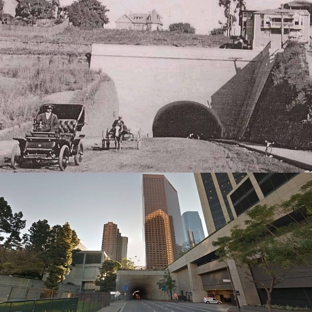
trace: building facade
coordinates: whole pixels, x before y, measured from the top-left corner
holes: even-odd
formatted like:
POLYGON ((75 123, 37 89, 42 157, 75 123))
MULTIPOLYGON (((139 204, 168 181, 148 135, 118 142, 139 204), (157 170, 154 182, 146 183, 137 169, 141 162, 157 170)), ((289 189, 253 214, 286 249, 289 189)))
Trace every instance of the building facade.
POLYGON ((283 9, 256 11, 245 10, 240 12, 240 19, 241 35, 251 43, 253 49, 262 50, 270 41, 272 50, 283 48, 285 43, 289 40, 295 40, 299 42, 306 43, 310 43, 310 13, 306 10, 283 9))
POLYGON ((194 174, 202 207, 207 229, 209 235, 224 226, 234 218, 233 212, 230 207, 227 196, 241 181, 248 174, 244 173, 196 173, 194 174))
MULTIPOLYGON (((234 183, 234 175, 229 172, 228 177, 233 189, 227 193, 228 205, 233 217, 231 220, 225 202, 214 207, 210 206, 203 207, 203 211, 209 209, 211 214, 206 214, 207 218, 206 223, 210 223, 214 228, 216 217, 220 220, 219 215, 223 215, 226 220, 225 225, 219 227, 217 231, 210 232, 208 237, 170 265, 169 269, 177 283, 177 293, 191 292, 193 301, 202 302, 204 296, 210 295, 225 302, 235 302, 233 295, 234 290, 239 294, 237 298, 241 306, 265 304, 266 299, 264 288, 246 279, 234 261, 218 262, 216 254, 216 247, 211 243, 220 237, 228 236, 232 228, 236 226, 242 226, 247 217, 245 212, 258 204, 272 206, 289 199, 292 195, 296 194, 305 183, 312 180, 312 173, 248 173, 239 175, 240 182, 234 183)), ((312 293, 312 281, 309 275, 302 275, 302 272, 296 270, 286 275, 282 283, 275 286, 273 293, 273 304, 283 304, 283 302, 293 306, 312 306, 310 300, 312 293)), ((204 190, 202 181, 197 184, 200 197, 210 196, 210 189, 204 190)), ((216 189, 220 191, 220 186, 216 179, 216 174, 213 174, 213 178, 211 183, 215 183, 216 189)), ((285 214, 275 215, 275 221, 283 222, 285 214)), ((208 177, 204 174, 196 174, 196 179, 200 181, 208 177)), ((261 276, 261 270, 254 269, 251 273, 255 276, 261 276)), ((219 193, 218 199, 221 203, 221 197, 219 193)))
POLYGON ((197 211, 187 211, 182 214, 183 229, 184 229, 185 242, 188 242, 191 248, 197 244, 202 241, 205 237, 201 220, 199 215, 197 211))
POLYGON ((146 269, 162 269, 175 260, 179 253, 179 247, 183 244, 184 239, 181 216, 177 192, 164 175, 143 174, 143 209, 145 233, 146 259, 146 269))
POLYGON ((112 260, 115 260, 121 262, 122 258, 126 258, 127 256, 127 250, 128 238, 126 237, 122 237, 117 225, 112 222, 107 222, 109 223, 104 224, 102 240, 102 246, 101 250, 106 252, 107 256, 112 260))
POLYGON ((99 290, 99 286, 96 286, 94 282, 99 274, 99 269, 101 265, 107 256, 104 251, 95 251, 86 250, 77 252, 73 256, 73 265, 71 269, 70 274, 65 276, 64 284, 72 284, 76 285, 78 292, 89 291, 95 291, 99 290))
POLYGON ((163 24, 161 20, 161 16, 154 10, 152 12, 148 13, 134 13, 126 14, 120 17, 116 22, 116 29, 138 30, 146 30, 151 31, 158 30, 162 30, 162 28, 163 24))

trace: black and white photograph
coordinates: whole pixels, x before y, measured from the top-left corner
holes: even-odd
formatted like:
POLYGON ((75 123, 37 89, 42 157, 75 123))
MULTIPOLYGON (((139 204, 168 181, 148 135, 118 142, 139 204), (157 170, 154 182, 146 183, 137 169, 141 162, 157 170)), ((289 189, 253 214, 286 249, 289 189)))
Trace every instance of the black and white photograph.
POLYGON ((312 167, 311 140, 312 123, 311 82, 312 54, 310 44, 310 3, 306 1, 283 3, 279 1, 197 0, 192 5, 190 1, 177 2, 173 0, 164 3, 136 1, 58 0, 1 0, 2 14, 0 58, 1 105, 0 126, 0 172, 38 172, 65 171, 72 172, 208 172, 212 171, 285 172, 310 171, 312 167))
POLYGON ((312 0, 0 0, 0 312, 299 312, 312 310, 312 0))

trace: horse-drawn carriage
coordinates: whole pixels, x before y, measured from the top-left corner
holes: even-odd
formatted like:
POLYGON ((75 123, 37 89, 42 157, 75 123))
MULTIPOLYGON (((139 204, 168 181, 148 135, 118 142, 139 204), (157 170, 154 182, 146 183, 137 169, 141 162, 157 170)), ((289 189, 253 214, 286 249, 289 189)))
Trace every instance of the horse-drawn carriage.
MULTIPOLYGON (((11 155, 11 164, 14 169, 28 162, 37 165, 41 163, 58 164, 61 171, 65 170, 69 162, 69 158, 73 155, 75 164, 79 165, 82 160, 83 152, 83 146, 81 139, 86 136, 82 134, 77 135, 77 131, 81 131, 81 130, 85 123, 85 110, 83 105, 79 104, 52 104, 54 108, 53 112, 58 118, 58 126, 54 131, 44 132, 41 129, 39 124, 36 118, 31 133, 26 133, 25 138, 14 138, 19 144, 13 147, 11 155)), ((45 104, 40 107, 38 115, 44 112, 49 104, 45 104)))
POLYGON ((136 137, 126 126, 125 126, 121 128, 118 126, 108 129, 104 130, 102 134, 102 149, 106 150, 110 149, 111 143, 114 143, 115 150, 117 151, 121 149, 123 142, 132 141, 132 142, 136 142, 136 149, 140 149, 141 142, 139 133, 136 137))

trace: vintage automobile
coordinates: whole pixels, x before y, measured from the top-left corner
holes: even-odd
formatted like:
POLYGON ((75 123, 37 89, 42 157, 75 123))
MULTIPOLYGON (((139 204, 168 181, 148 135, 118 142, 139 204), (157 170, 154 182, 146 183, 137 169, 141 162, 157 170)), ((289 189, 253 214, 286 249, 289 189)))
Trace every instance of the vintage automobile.
POLYGON ((83 146, 81 139, 86 135, 76 133, 81 131, 85 123, 85 109, 83 105, 79 104, 53 104, 50 103, 40 106, 38 115, 45 111, 47 105, 54 105, 53 114, 57 115, 59 123, 58 127, 55 131, 45 132, 41 131, 36 118, 31 132, 25 134, 25 138, 13 138, 18 141, 18 145, 13 147, 11 155, 11 166, 15 169, 27 163, 32 163, 34 166, 42 163, 54 164, 58 164, 61 171, 65 170, 69 162, 69 157, 74 156, 74 162, 77 166, 81 163, 83 155, 83 146))

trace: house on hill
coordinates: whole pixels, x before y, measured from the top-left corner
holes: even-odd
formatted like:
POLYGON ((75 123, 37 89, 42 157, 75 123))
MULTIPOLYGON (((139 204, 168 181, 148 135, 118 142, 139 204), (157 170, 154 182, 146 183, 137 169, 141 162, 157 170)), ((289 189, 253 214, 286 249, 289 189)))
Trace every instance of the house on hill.
POLYGON ((293 1, 283 4, 282 7, 283 9, 296 10, 307 10, 310 14, 310 25, 312 25, 312 3, 308 1, 300 0, 302 1, 293 1))
POLYGON ((116 22, 116 29, 138 30, 146 30, 150 31, 157 30, 162 30, 163 24, 161 20, 161 16, 155 11, 157 10, 153 10, 153 11, 147 14, 145 13, 134 13, 126 14, 120 17, 116 22))
POLYGON ((309 11, 305 10, 285 9, 267 9, 269 10, 255 11, 245 10, 240 12, 240 16, 241 36, 251 43, 253 49, 262 49, 270 42, 273 49, 280 49, 287 40, 295 40, 304 43, 309 43, 310 39, 310 16, 309 11))

